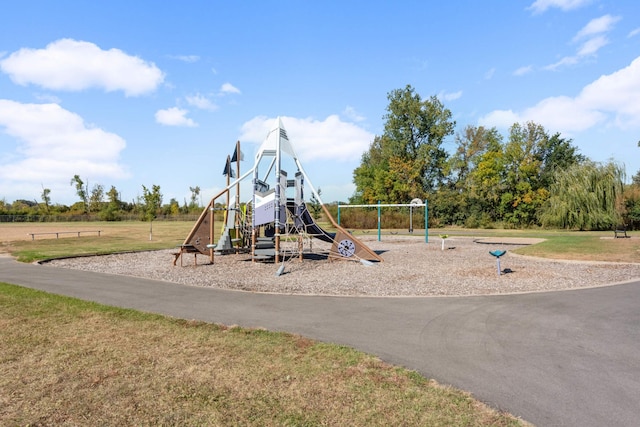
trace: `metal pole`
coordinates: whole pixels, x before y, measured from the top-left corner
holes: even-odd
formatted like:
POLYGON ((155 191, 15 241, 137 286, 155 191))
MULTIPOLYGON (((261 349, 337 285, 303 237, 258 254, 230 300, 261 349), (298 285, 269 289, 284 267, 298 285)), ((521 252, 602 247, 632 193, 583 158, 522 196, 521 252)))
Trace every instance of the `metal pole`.
POLYGON ((378 241, 381 241, 381 203, 382 202, 378 201, 378 212, 377 216, 378 228, 378 241))
POLYGON ((413 233, 413 229, 412 214, 412 206, 410 206, 410 218, 409 233, 413 233))
POLYGON ((340 205, 338 202, 337 209, 337 224, 340 225, 340 205))
POLYGON ((424 205, 425 210, 424 215, 425 213, 425 243, 428 243, 428 202, 429 201, 425 200, 425 207, 424 205))

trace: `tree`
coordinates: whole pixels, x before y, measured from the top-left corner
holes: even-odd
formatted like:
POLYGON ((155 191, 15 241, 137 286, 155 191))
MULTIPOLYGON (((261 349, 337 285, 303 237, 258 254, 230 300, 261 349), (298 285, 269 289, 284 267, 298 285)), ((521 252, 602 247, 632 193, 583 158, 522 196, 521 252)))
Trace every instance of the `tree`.
POLYGON ((495 221, 497 212, 496 197, 489 194, 499 194, 499 186, 502 182, 502 162, 497 163, 495 153, 502 153, 502 137, 496 128, 487 129, 481 126, 467 126, 462 133, 457 134, 455 140, 457 146, 455 151, 446 164, 445 176, 447 180, 447 185, 441 187, 431 201, 431 213, 439 223, 465 225, 471 227, 486 226, 495 221), (487 179, 488 173, 492 170, 494 179, 487 179))
POLYGON ((115 186, 111 186, 110 190, 107 192, 107 196, 108 202, 104 208, 100 212, 100 216, 102 220, 109 221, 117 221, 121 220, 121 215, 122 203, 119 198, 119 194, 115 186))
POLYGON ((538 156, 541 162, 541 167, 539 180, 542 187, 548 188, 553 183, 555 172, 558 170, 565 169, 575 164, 583 162, 587 160, 585 156, 578 153, 578 148, 572 145, 572 140, 562 138, 558 132, 552 136, 543 140, 538 149, 538 156))
POLYGON ((488 129, 482 126, 467 126, 462 135, 458 134, 455 139, 457 146, 456 151, 449 161, 449 174, 452 179, 453 188, 460 189, 466 187, 469 174, 476 168, 483 155, 491 148, 495 149, 496 145, 501 144, 502 137, 496 128, 488 129))
POLYGON ((97 212, 101 210, 102 205, 104 197, 104 187, 100 184, 95 184, 92 188, 89 198, 89 211, 93 212, 97 212))
POLYGON ((158 212, 162 205, 162 195, 160 191, 160 186, 153 184, 150 191, 146 186, 142 185, 143 191, 143 199, 144 203, 143 208, 143 219, 146 220, 151 221, 157 217, 158 212))
POLYGON ((190 210, 195 210, 200 207, 199 199, 200 191, 201 191, 199 186, 194 186, 196 187, 189 187, 189 188, 191 192, 191 200, 189 206, 190 210))
POLYGON ((41 194, 41 197, 45 206, 45 213, 49 215, 50 209, 50 194, 51 190, 43 187, 43 190, 41 194))
POLYGON ((410 162, 420 160, 419 170, 424 190, 428 192, 436 189, 443 179, 442 170, 447 154, 442 145, 445 137, 454 133, 455 121, 451 121, 452 113, 446 109, 435 95, 428 100, 423 101, 412 86, 408 85, 403 89, 397 89, 388 94, 388 103, 384 133, 390 143, 390 154, 402 161, 410 162))
POLYGON ((75 185, 76 193, 80 199, 83 207, 83 213, 88 213, 88 189, 84 187, 84 183, 78 174, 74 176, 71 180, 70 185, 75 185))
POLYGON ((385 120, 384 135, 376 136, 370 146, 369 151, 363 154, 360 166, 354 170, 354 182, 356 186, 356 192, 352 200, 367 203, 386 202, 390 203, 407 202, 415 198, 424 199, 427 193, 434 191, 442 184, 444 177, 443 170, 448 155, 442 146, 445 137, 453 133, 455 122, 451 120, 451 113, 435 96, 423 101, 411 86, 407 85, 404 89, 397 89, 388 94, 389 103, 385 120))
POLYGON ((624 188, 624 168, 612 161, 605 164, 600 164, 590 161, 586 161, 556 172, 554 184, 550 187, 550 197, 543 207, 540 215, 540 219, 543 225, 569 229, 590 230, 601 230, 614 228, 620 221, 622 210, 622 196, 624 188))
POLYGON ((150 235, 149 240, 152 240, 152 221, 156 218, 159 211, 162 205, 162 195, 160 191, 160 186, 153 184, 151 190, 147 189, 143 184, 143 198, 144 202, 143 211, 143 219, 150 222, 150 235))
MULTIPOLYGON (((310 210, 314 219, 318 219, 322 210, 322 207, 319 200, 315 193, 313 193, 310 200, 309 207, 310 210)), ((318 196, 321 196, 322 192, 320 188, 318 188, 317 192, 318 196)))

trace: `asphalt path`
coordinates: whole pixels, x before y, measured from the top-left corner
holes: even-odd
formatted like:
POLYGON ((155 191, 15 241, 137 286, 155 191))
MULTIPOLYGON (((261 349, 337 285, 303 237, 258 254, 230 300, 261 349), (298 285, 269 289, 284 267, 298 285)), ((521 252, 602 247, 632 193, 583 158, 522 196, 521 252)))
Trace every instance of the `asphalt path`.
POLYGON ((478 399, 495 408, 507 411, 538 426, 638 426, 640 414, 640 282, 572 291, 497 296, 389 298, 304 296, 261 294, 192 287, 152 280, 18 263, 6 257, 0 257, 0 281, 111 305, 170 315, 174 317, 296 333, 318 340, 350 346, 377 356, 388 362, 416 370, 425 376, 470 392, 478 399))

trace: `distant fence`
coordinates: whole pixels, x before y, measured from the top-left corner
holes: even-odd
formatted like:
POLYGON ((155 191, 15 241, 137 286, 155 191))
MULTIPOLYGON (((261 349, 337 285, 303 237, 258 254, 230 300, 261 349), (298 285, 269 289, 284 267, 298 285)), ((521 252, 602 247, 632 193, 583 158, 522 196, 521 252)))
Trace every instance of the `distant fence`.
MULTIPOLYGON (((88 215, 0 215, 0 223, 46 223, 69 222, 91 222, 104 221, 96 216, 88 215)), ((154 221, 182 221, 195 222, 198 218, 200 214, 182 214, 178 215, 161 215, 154 219, 154 221)), ((122 215, 117 221, 141 221, 141 217, 138 215, 122 215)))

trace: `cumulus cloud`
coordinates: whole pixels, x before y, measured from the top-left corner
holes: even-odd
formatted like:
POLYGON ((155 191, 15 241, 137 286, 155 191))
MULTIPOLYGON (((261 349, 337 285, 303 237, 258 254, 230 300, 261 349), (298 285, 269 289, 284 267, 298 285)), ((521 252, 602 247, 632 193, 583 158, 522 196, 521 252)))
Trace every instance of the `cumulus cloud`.
POLYGON ((537 0, 528 7, 528 9, 533 11, 533 13, 541 13, 551 8, 558 8, 564 11, 568 11, 576 9, 588 4, 592 0, 537 0))
POLYGON ((190 118, 186 117, 188 110, 183 109, 176 107, 172 107, 167 109, 162 110, 158 110, 155 114, 155 118, 157 123, 167 126, 171 126, 194 127, 198 125, 190 118))
POLYGON ((571 134, 592 128, 597 125, 604 124, 621 128, 640 127, 640 105, 637 101, 640 96, 640 57, 638 57, 630 65, 611 74, 602 76, 593 82, 584 87, 578 95, 574 97, 562 96, 546 98, 535 105, 517 113, 511 110, 497 110, 490 113, 480 119, 480 124, 487 126, 494 126, 505 128, 517 122, 533 121, 541 124, 554 132, 558 131, 571 134))
POLYGON ((63 108, 56 104, 25 104, 10 100, 0 99, 0 130, 19 141, 16 150, 0 162, 0 187, 7 188, 26 184, 39 187, 44 183, 49 186, 68 184, 74 174, 96 178, 107 178, 118 179, 129 175, 119 162, 119 154, 127 145, 120 136, 86 124, 80 116, 63 108))
MULTIPOLYGON (((367 150, 374 137, 371 133, 352 123, 343 121, 336 115, 332 115, 321 121, 310 118, 280 117, 287 132, 290 141, 300 159, 304 161, 319 160, 354 161, 360 159, 363 152, 367 150)), ((262 143, 273 126, 276 119, 263 116, 258 116, 243 124, 240 140, 244 142, 262 143)))
POLYGON ((92 88, 100 88, 108 92, 121 90, 128 96, 138 96, 154 91, 164 80, 164 74, 155 64, 145 61, 138 57, 129 55, 118 49, 103 50, 93 43, 68 39, 62 39, 51 43, 43 49, 23 48, 11 54, 0 62, 0 70, 8 75, 14 83, 21 85, 33 84, 50 90, 73 91, 80 91, 92 88))

